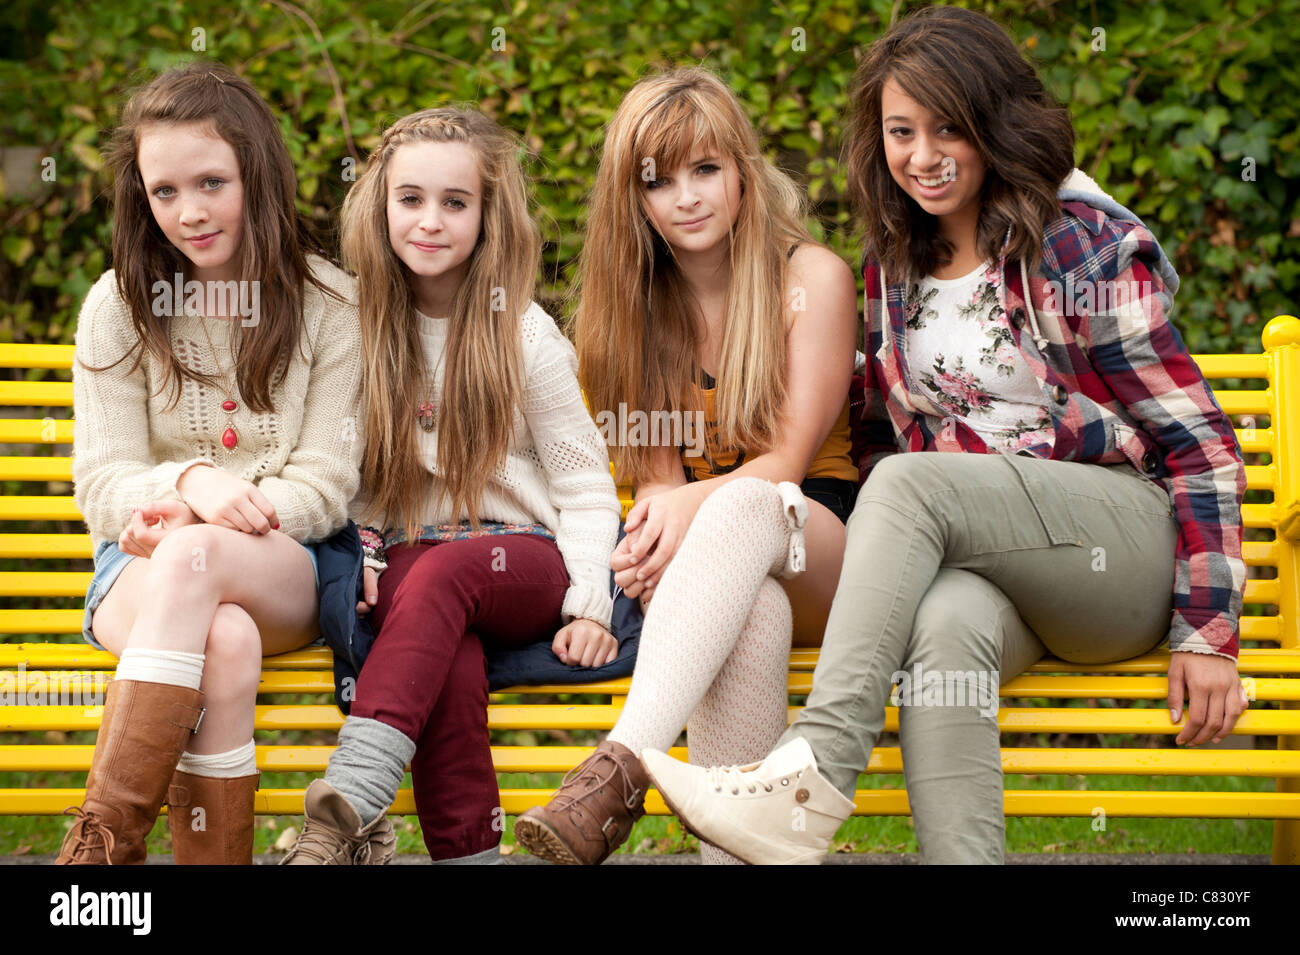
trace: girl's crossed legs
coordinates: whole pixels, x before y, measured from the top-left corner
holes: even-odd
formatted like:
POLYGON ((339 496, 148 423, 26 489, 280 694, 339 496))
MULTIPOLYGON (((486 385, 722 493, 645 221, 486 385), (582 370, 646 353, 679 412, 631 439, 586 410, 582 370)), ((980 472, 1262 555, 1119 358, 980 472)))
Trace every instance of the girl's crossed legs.
POLYGON ((807 705, 780 743, 802 736, 812 747, 820 773, 850 799, 881 729, 891 685, 906 673, 917 697, 901 693, 900 726, 904 765, 920 846, 927 861, 997 862, 1003 851, 1002 785, 995 694, 991 714, 978 700, 980 680, 1005 682, 1047 650, 1068 662, 1097 663, 1128 659, 1150 650, 1168 633, 1177 528, 1166 492, 1125 464, 1113 467, 998 455, 911 453, 887 457, 872 472, 850 520, 844 566, 807 705), (924 695, 925 669, 947 683, 968 683, 965 703, 924 695))
POLYGON ((205 711, 201 727, 190 742, 187 751, 198 754, 223 753, 252 740, 254 709, 263 656, 284 653, 304 646, 317 638, 317 589, 311 560, 301 544, 278 531, 259 536, 209 524, 178 527, 158 544, 150 558, 135 558, 126 565, 95 611, 92 622, 94 637, 119 659, 125 649, 168 650, 204 654, 202 684, 205 711))

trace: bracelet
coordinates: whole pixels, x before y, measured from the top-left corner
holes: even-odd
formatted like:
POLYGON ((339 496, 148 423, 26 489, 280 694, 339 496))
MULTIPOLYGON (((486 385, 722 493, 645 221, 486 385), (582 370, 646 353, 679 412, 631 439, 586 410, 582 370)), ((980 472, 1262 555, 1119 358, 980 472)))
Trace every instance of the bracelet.
POLYGON ((375 528, 367 526, 359 530, 363 553, 364 557, 379 563, 386 563, 386 551, 383 541, 382 533, 375 528))

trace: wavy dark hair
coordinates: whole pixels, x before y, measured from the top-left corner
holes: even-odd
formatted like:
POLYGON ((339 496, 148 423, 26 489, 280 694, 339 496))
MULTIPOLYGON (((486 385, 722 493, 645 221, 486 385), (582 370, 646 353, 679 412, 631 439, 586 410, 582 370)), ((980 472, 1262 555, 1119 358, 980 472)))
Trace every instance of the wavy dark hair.
POLYGON ((153 216, 138 164, 140 133, 154 125, 200 124, 229 143, 237 156, 243 192, 240 278, 260 282, 260 321, 240 328, 242 339, 235 368, 238 391, 254 412, 273 413, 271 397, 275 377, 284 375, 293 348, 300 343, 305 282, 337 298, 337 294, 311 273, 307 253, 321 251, 311 229, 296 210, 297 176, 278 122, 254 87, 221 63, 200 60, 165 72, 130 97, 106 155, 114 174, 114 208, 112 258, 117 286, 129 310, 140 343, 111 365, 88 370, 102 371, 135 354, 134 370, 147 350, 166 371, 158 389, 175 388, 169 408, 179 399, 182 377, 213 386, 214 380, 179 362, 170 345, 168 317, 153 314, 151 290, 155 282, 192 272, 188 258, 167 240, 153 216))
POLYGON ((900 22, 870 46, 855 72, 849 90, 850 110, 844 159, 851 202, 864 225, 864 248, 891 273, 916 279, 951 261, 954 250, 939 232, 937 218, 925 212, 893 179, 886 160, 881 110, 882 87, 892 78, 909 97, 956 127, 986 163, 977 236, 978 252, 996 262, 1009 229, 1008 256, 1035 261, 1041 253, 1042 229, 1061 213, 1056 191, 1074 167, 1074 132, 1068 110, 1057 103, 1006 31, 987 16, 963 8, 938 6, 922 9, 900 22))

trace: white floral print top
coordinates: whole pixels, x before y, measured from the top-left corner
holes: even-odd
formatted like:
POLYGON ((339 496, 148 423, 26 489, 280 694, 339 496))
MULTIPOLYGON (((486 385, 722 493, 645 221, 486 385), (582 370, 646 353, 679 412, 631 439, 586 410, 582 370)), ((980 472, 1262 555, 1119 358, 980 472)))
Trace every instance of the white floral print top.
POLYGON ((991 451, 1013 451, 1052 439, 1052 423, 1039 381, 1022 360, 997 293, 998 270, 987 262, 963 277, 945 280, 928 277, 909 286, 906 303, 906 350, 911 394, 938 409, 940 417, 957 418, 982 438, 991 451))

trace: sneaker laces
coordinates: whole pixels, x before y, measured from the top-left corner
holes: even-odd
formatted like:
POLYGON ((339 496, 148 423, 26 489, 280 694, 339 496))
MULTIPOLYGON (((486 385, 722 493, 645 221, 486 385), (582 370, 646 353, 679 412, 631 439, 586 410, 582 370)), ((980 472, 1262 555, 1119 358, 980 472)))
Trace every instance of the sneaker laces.
POLYGON ((115 846, 115 836, 112 830, 96 812, 86 810, 82 807, 70 807, 64 810, 64 815, 73 814, 76 818, 68 837, 76 840, 72 849, 72 859, 75 860, 84 853, 89 853, 97 847, 91 837, 98 835, 103 847, 108 865, 113 865, 112 856, 115 846))
POLYGON ((551 801, 549 808, 557 813, 578 805, 582 799, 621 776, 624 787, 624 805, 630 810, 634 810, 641 791, 633 782, 626 767, 609 752, 598 751, 568 772, 562 781, 561 786, 551 801), (599 767, 604 761, 612 765, 608 773, 603 775, 599 767), (585 782, 582 792, 565 792, 571 788, 576 789, 585 782))
MULTIPOLYGON (((347 849, 351 841, 341 833, 316 820, 307 819, 295 845, 282 862, 283 863, 299 855, 303 856, 319 864, 326 865, 333 864, 338 856, 340 847, 347 849)), ((368 848, 368 840, 363 844, 368 848)))
MULTIPOLYGON (((745 766, 715 766, 707 768, 707 780, 717 793, 728 787, 733 795, 739 795, 742 788, 753 794, 760 786, 767 792, 771 792, 775 787, 759 776, 756 765, 745 766)), ((781 781, 783 785, 788 785, 790 776, 786 775, 781 781)))
POLYGON ((372 844, 367 838, 357 849, 354 854, 353 860, 355 865, 370 865, 373 853, 372 844))

